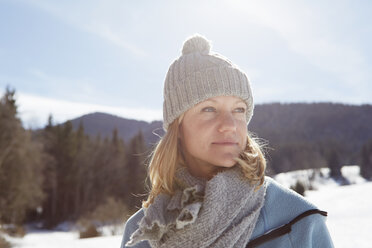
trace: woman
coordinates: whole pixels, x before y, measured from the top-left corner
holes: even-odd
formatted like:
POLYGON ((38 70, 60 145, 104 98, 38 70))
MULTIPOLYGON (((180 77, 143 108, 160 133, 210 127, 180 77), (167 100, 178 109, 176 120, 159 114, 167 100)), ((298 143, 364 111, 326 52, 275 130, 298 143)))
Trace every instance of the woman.
POLYGON ((203 36, 195 35, 184 43, 182 54, 170 67, 164 84, 163 126, 166 132, 156 147, 149 165, 149 176, 152 184, 152 188, 148 198, 143 204, 143 208, 133 215, 126 223, 122 247, 276 247, 334 247, 325 224, 324 212, 318 211, 313 205, 297 194, 280 186, 270 178, 264 176, 266 162, 260 147, 247 131, 247 126, 253 114, 253 98, 248 79, 242 71, 221 55, 211 53, 210 44, 203 36), (286 225, 266 235, 267 231, 286 225))

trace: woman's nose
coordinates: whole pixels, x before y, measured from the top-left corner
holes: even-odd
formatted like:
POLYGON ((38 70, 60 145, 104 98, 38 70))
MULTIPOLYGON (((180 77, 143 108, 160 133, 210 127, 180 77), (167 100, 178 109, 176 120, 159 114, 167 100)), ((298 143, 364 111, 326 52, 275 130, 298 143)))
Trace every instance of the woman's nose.
POLYGON ((224 113, 220 115, 219 122, 219 128, 218 128, 220 132, 232 131, 236 131, 236 121, 231 113, 224 113))

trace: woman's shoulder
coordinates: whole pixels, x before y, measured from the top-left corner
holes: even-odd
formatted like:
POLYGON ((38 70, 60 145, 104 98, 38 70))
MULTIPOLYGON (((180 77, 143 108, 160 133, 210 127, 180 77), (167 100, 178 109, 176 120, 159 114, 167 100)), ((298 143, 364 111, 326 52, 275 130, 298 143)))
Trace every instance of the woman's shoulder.
MULTIPOLYGON (((267 177, 265 178, 266 188, 265 203, 261 210, 252 238, 254 239, 269 231, 284 225, 288 223, 301 214, 312 209, 318 209, 315 205, 311 203, 303 197, 295 192, 282 186, 271 178, 267 177)), ((289 233, 267 242, 259 247, 329 247, 333 247, 332 241, 325 223, 325 217, 319 214, 313 214, 302 219, 294 224, 289 233)))
POLYGON ((264 206, 262 210, 266 225, 271 226, 277 226, 285 224, 289 221, 305 211, 312 209, 316 209, 317 207, 302 196, 294 191, 286 188, 280 184, 270 177, 265 178, 267 188, 266 193, 264 206))
MULTIPOLYGON (((125 245, 129 240, 131 236, 138 228, 138 224, 140 221, 144 216, 144 211, 142 207, 140 210, 139 210, 128 219, 125 225, 123 238, 122 241, 121 248, 125 248, 126 247, 125 245)), ((143 241, 131 247, 135 248, 148 248, 150 247, 147 241, 143 241)))
POLYGON ((143 208, 141 208, 128 219, 125 226, 128 227, 132 227, 136 229, 138 228, 138 224, 140 220, 144 217, 144 212, 143 208))

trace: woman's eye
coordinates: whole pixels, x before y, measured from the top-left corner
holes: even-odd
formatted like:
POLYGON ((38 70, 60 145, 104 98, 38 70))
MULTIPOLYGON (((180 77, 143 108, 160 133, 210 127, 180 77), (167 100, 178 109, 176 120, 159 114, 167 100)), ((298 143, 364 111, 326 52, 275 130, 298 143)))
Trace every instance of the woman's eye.
POLYGON ((238 108, 237 107, 234 111, 234 112, 239 113, 245 113, 246 111, 246 109, 242 107, 238 108))
POLYGON ((202 112, 214 112, 217 110, 213 107, 206 107, 202 109, 202 112))

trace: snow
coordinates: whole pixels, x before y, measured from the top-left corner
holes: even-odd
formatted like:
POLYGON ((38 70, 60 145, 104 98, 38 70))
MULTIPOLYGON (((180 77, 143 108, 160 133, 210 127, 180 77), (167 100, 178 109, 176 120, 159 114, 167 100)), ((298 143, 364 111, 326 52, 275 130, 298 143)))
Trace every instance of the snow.
POLYGON ((361 248, 372 248, 372 210, 372 199, 371 195, 372 189, 372 182, 367 183, 364 183, 347 186, 342 186, 334 187, 330 186, 322 188, 320 191, 308 191, 306 197, 319 208, 328 212, 327 225, 336 248, 342 248, 356 247, 361 248))
POLYGON ((305 170, 282 173, 275 176, 275 180, 288 187, 295 184, 299 180, 307 186, 312 185, 316 190, 305 191, 305 197, 320 209, 328 212, 327 225, 336 248, 347 248, 351 247, 366 248, 372 248, 372 237, 371 233, 372 227, 372 199, 371 195, 372 189, 372 182, 368 182, 359 175, 360 170, 359 166, 344 166, 341 170, 342 174, 351 185, 340 186, 336 181, 328 178, 329 168, 323 168, 319 170, 305 170))
MULTIPOLYGON (((313 169, 293 171, 285 173, 278 174, 274 177, 276 181, 289 188, 291 186, 295 185, 298 180, 308 187, 311 185, 314 189, 318 189, 322 188, 326 186, 331 186, 338 187, 339 183, 328 177, 329 173, 329 168, 321 168, 319 169, 313 169)), ((360 170, 359 166, 355 165, 349 166, 342 166, 341 173, 350 184, 357 184, 365 182, 366 180, 360 176, 360 170)))
MULTIPOLYGON (((372 237, 371 233, 372 227, 372 182, 367 182, 359 176, 359 166, 343 166, 342 173, 347 180, 352 184, 341 186, 333 180, 328 178, 329 169, 314 170, 305 170, 278 174, 274 179, 288 187, 295 184, 298 179, 307 185, 311 185, 318 190, 306 191, 305 197, 315 204, 320 209, 328 212, 327 225, 336 248, 347 248, 351 247, 366 248, 372 248, 372 237)), ((32 231, 26 234, 24 238, 15 238, 5 237, 9 240, 18 248, 47 248, 51 247, 56 248, 87 248, 110 247, 120 247, 121 239, 121 235, 98 237, 99 238, 78 239, 78 234, 75 230, 70 232, 64 231, 32 231)))
POLYGON ((33 232, 29 233, 23 238, 6 238, 13 244, 15 248, 51 248, 49 247, 58 248, 87 248, 110 247, 115 247, 119 248, 121 243, 121 235, 100 237, 94 238, 82 239, 78 239, 78 233, 74 232, 52 231, 43 231, 41 232, 33 232))

